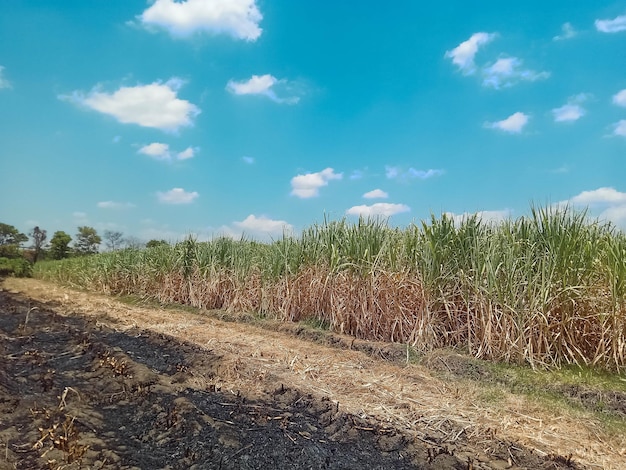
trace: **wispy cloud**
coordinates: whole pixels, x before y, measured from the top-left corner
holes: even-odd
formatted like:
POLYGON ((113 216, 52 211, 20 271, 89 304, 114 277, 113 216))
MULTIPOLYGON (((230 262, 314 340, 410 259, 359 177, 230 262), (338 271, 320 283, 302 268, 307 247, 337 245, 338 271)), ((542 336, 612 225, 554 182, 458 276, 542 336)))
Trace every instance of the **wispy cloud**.
POLYGON ((203 32, 211 34, 227 34, 237 39, 243 39, 249 41, 256 41, 263 31, 258 25, 263 17, 257 5, 255 0, 188 0, 184 1, 166 0, 157 0, 137 18, 143 25, 149 28, 158 28, 167 30, 173 37, 184 38, 190 37, 196 33, 203 32))
POLYGON ((484 223, 491 224, 498 224, 511 217, 512 211, 509 209, 504 209, 502 210, 482 211, 472 212, 474 213, 467 212, 460 214, 456 214, 452 212, 445 212, 444 214, 452 219, 457 226, 461 225, 463 221, 467 220, 468 218, 475 217, 484 223))
POLYGON ((626 15, 622 15, 610 20, 596 20, 595 23, 596 28, 599 32, 608 33, 615 33, 620 32, 626 30, 626 15))
POLYGON ((626 137, 626 120, 621 120, 616 123, 613 124, 613 135, 624 137, 626 137))
POLYGON ((327 168, 319 172, 300 175, 298 175, 292 178, 291 183, 292 189, 291 194, 301 198, 309 198, 318 196, 320 188, 328 185, 329 181, 334 180, 341 180, 343 177, 343 173, 335 173, 333 168, 327 168))
POLYGON ((3 89, 12 88, 12 86, 10 82, 4 77, 4 71, 5 67, 1 66, 0 67, 0 89, 3 89))
POLYGON ((288 88, 288 82, 284 79, 279 79, 269 74, 264 75, 253 75, 250 79, 243 81, 238 81, 230 80, 226 87, 228 91, 236 95, 259 95, 264 96, 278 103, 291 104, 297 104, 300 99, 298 96, 284 97, 277 96, 276 88, 288 88))
POLYGON ((445 58, 450 58, 463 74, 468 75, 475 73, 476 68, 474 59, 480 47, 485 45, 491 41, 496 37, 495 33, 478 32, 474 34, 467 40, 461 43, 455 48, 445 53, 445 58))
POLYGON ((554 108, 552 111, 554 118, 555 122, 560 122, 575 121, 582 117, 585 113, 585 109, 581 106, 577 104, 567 104, 558 108, 554 108))
POLYGON ((78 224, 87 224, 89 221, 87 213, 80 211, 74 211, 72 214, 73 219, 74 217, 74 222, 78 224))
POLYGON ((410 207, 404 204, 380 203, 376 203, 372 205, 362 205, 354 206, 346 210, 346 214, 350 215, 368 217, 377 217, 375 216, 389 217, 393 215, 410 211, 410 207))
POLYGON ((623 107, 626 107, 626 89, 623 89, 614 95, 612 99, 613 104, 623 107))
POLYGON ((358 169, 352 171, 349 177, 350 180, 358 180, 363 178, 365 173, 363 170, 358 169))
POLYGON ((172 152, 168 144, 157 142, 155 142, 144 146, 139 149, 138 153, 146 155, 158 160, 186 160, 194 157, 196 152, 200 149, 196 147, 190 147, 180 152, 172 152))
POLYGON ((487 87, 491 87, 495 89, 499 89, 512 86, 521 81, 535 81, 549 78, 550 73, 545 71, 539 72, 522 68, 523 61, 516 57, 502 57, 492 64, 484 67, 482 71, 483 75, 483 85, 487 87))
POLYGON ((174 188, 165 192, 157 192, 157 196, 159 201, 163 203, 170 204, 187 204, 191 203, 200 196, 196 191, 188 192, 181 188, 174 188))
POLYGON ((549 169, 550 173, 561 174, 567 173, 571 170, 570 169, 568 165, 561 165, 560 167, 554 168, 550 170, 549 169))
POLYGON ((387 192, 384 191, 380 189, 374 189, 374 190, 367 192, 363 194, 363 198, 370 199, 385 199, 389 197, 387 192))
POLYGON ((135 206, 134 204, 127 202, 104 201, 102 201, 97 203, 97 207, 104 209, 120 210, 134 208, 135 206))
POLYGON ((561 34, 554 37, 553 40, 557 41, 570 39, 576 36, 578 33, 574 28, 572 24, 568 22, 567 22, 562 25, 561 31, 562 30, 561 34))
POLYGON ((586 114, 586 110, 580 105, 587 100, 590 95, 583 93, 576 95, 569 98, 567 104, 560 107, 552 109, 555 122, 561 122, 576 121, 586 114))
POLYGON ((86 94, 80 91, 76 91, 69 95, 59 95, 59 99, 75 103, 114 117, 121 123, 131 123, 146 127, 155 128, 167 131, 176 132, 180 127, 193 125, 193 120, 200 112, 199 108, 187 101, 178 98, 177 93, 184 82, 176 77, 164 83, 156 82, 149 85, 140 85, 132 87, 122 87, 112 93, 103 92, 99 85, 86 94))
POLYGON ((522 112, 517 112, 503 120, 494 122, 486 122, 484 125, 485 128, 495 129, 503 131, 509 133, 521 133, 523 129, 527 124, 529 120, 529 115, 522 112))
POLYGON ((443 175, 445 173, 443 169, 438 169, 418 170, 412 167, 407 170, 406 171, 398 167, 392 166, 385 166, 385 174, 388 179, 416 179, 414 178, 425 180, 434 177, 443 175))

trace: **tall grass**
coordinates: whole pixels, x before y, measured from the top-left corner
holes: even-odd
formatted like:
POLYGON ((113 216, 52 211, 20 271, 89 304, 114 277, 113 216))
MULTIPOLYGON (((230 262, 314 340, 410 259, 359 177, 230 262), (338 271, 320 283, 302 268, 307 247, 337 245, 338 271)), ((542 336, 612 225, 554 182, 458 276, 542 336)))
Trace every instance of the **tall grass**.
POLYGON ((608 224, 589 220, 583 211, 532 208, 529 216, 496 224, 483 223, 478 217, 467 217, 460 223, 445 215, 400 229, 390 227, 382 220, 328 221, 306 228, 299 237, 284 236, 270 244, 221 237, 209 242, 198 242, 191 238, 172 246, 161 246, 141 251, 127 250, 51 263, 38 263, 36 276, 114 294, 133 294, 168 303, 180 303, 202 308, 252 312, 288 321, 312 319, 328 324, 333 330, 368 339, 407 343, 422 351, 440 347, 461 347, 477 357, 548 367, 574 363, 620 370, 626 366, 626 235, 608 224))

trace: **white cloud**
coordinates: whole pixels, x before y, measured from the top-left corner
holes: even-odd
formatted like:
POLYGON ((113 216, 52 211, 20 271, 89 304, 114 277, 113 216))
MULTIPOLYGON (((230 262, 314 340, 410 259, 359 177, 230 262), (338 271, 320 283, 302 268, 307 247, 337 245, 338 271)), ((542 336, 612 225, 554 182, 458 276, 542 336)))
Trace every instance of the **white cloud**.
POLYGON ((176 154, 176 158, 179 160, 185 160, 193 158, 198 150, 198 148, 190 147, 188 147, 188 148, 176 154))
POLYGON ((621 192, 611 187, 602 187, 595 190, 591 190, 583 191, 570 199, 558 202, 555 207, 563 207, 569 205, 587 207, 592 212, 596 214, 600 220, 605 220, 610 221, 618 226, 626 229, 626 192, 621 192))
POLYGON ((178 160, 186 160, 194 157, 199 148, 190 147, 178 153, 173 153, 170 149, 169 145, 163 143, 155 142, 144 146, 139 149, 138 153, 147 155, 158 160, 170 160, 174 158, 178 160))
POLYGON ((178 98, 177 93, 183 82, 177 78, 173 78, 165 83, 157 82, 147 85, 140 85, 133 87, 122 87, 112 93, 100 92, 100 87, 96 87, 86 95, 82 92, 76 91, 69 95, 60 95, 59 98, 79 104, 116 118, 120 123, 131 123, 146 127, 155 128, 167 131, 177 131, 179 127, 193 125, 193 120, 200 112, 199 108, 187 101, 178 98))
POLYGON ((496 37, 496 33, 490 33, 480 32, 474 34, 467 40, 458 45, 457 47, 445 53, 445 57, 452 59, 452 62, 459 67, 460 71, 466 75, 469 75, 474 73, 476 69, 474 59, 480 47, 490 42, 496 37))
POLYGON ((279 238, 283 235, 293 236, 295 231, 293 226, 284 220, 277 220, 271 219, 263 215, 257 216, 251 214, 242 221, 236 221, 228 225, 224 225, 213 231, 219 236, 224 236, 236 239, 244 238, 251 238, 268 241, 279 238))
POLYGON ((238 81, 231 80, 227 83, 226 90, 236 95, 260 95, 265 96, 278 103, 293 104, 297 104, 301 98, 295 96, 284 98, 278 97, 276 93, 276 86, 283 86, 287 85, 287 81, 283 79, 280 80, 269 74, 263 75, 254 75, 246 81, 238 81))
POLYGON ((604 33, 614 33, 624 31, 626 30, 626 15, 622 15, 615 18, 611 20, 596 20, 595 25, 597 30, 604 33))
POLYGON ((577 95, 570 97, 567 104, 558 108, 551 109, 556 122, 576 121, 577 120, 586 114, 586 110, 580 105, 589 98, 589 94, 582 93, 577 95))
POLYGON ((7 79, 3 77, 3 72, 5 68, 6 67, 0 66, 0 89, 6 88, 10 88, 12 87, 10 82, 7 79))
POLYGON ((595 190, 588 191, 584 191, 573 197, 569 201, 575 204, 583 205, 604 204, 626 204, 626 194, 618 191, 611 187, 602 187, 595 190))
POLYGON ((504 210, 483 211, 479 211, 472 213, 466 212, 461 214, 457 214, 450 212, 443 213, 454 220, 455 225, 459 226, 464 221, 471 217, 477 217, 481 222, 489 224, 495 224, 500 223, 507 219, 512 215, 512 211, 508 209, 502 209, 504 210))
POLYGON ((266 74, 261 76, 254 75, 247 81, 235 82, 237 81, 230 80, 227 85, 227 90, 232 93, 240 95, 251 94, 267 94, 273 85, 275 85, 278 81, 275 77, 269 74, 266 74))
POLYGON ((584 108, 577 104, 568 104, 558 108, 555 108, 552 110, 555 122, 575 121, 584 116, 585 112, 584 108))
POLYGON ((284 232, 292 233, 294 229, 292 225, 283 220, 274 220, 262 215, 258 217, 252 214, 251 214, 241 222, 233 222, 234 226, 246 232, 257 233, 280 235, 284 232))
POLYGON ((328 182, 332 180, 341 180, 343 177, 343 173, 335 173, 332 168, 328 168, 316 173, 309 173, 295 176, 291 180, 292 189, 291 194, 301 198, 309 198, 318 196, 320 188, 328 185, 328 182))
POLYGON ((507 118, 503 120, 494 122, 486 122, 484 126, 487 128, 498 129, 510 133, 521 133, 523 129, 528 122, 529 116, 524 113, 520 112, 516 112, 507 118))
POLYGON ((247 156, 243 156, 242 159, 245 163, 251 165, 255 163, 255 159, 253 157, 247 156))
POLYGON ((212 34, 218 34, 225 33, 237 39, 243 39, 249 41, 255 41, 261 35, 262 31, 259 24, 263 17, 258 8, 255 0, 189 0, 185 1, 165 0, 157 0, 137 18, 147 27, 157 27, 165 29, 174 37, 187 38, 198 32, 206 32, 212 34))
POLYGON ((127 209, 135 207, 135 205, 131 203, 125 202, 103 201, 97 203, 97 207, 104 209, 127 209))
POLYGON ((571 39, 571 38, 575 37, 578 33, 574 28, 572 24, 568 22, 567 22, 562 25, 562 34, 558 35, 553 38, 555 41, 571 39))
POLYGON ((483 85, 487 87, 498 89, 512 86, 520 81, 535 81, 549 78, 550 72, 538 72, 528 69, 521 69, 523 61, 516 57, 506 57, 499 59, 493 64, 483 68, 483 85))
POLYGON ((613 134, 617 136, 619 136, 626 137, 626 120, 621 120, 619 121, 613 125, 614 127, 613 134))
POLYGON ((396 214, 410 211, 410 207, 404 204, 380 203, 376 203, 372 205, 365 205, 353 206, 346 211, 346 215, 351 215, 367 217, 376 217, 378 216, 389 217, 396 214))
POLYGON ((155 142, 144 146, 139 149, 138 153, 144 154, 159 160, 165 160, 170 159, 171 155, 170 154, 169 145, 163 143, 155 142))
POLYGON ((165 192, 157 192, 157 196, 160 202, 170 204, 188 204, 193 202, 200 195, 196 192, 188 192, 181 188, 174 188, 170 190, 165 192))
POLYGON ((626 89, 623 89, 617 93, 613 96, 612 101, 615 104, 619 106, 626 107, 626 89))
POLYGON ((380 189, 377 189, 370 191, 363 194, 363 197, 367 199, 373 199, 380 198, 384 199, 388 198, 388 193, 380 189))
POLYGON ((87 216, 87 214, 83 212, 77 211, 76 211, 72 213, 73 217, 80 219, 85 219, 87 216))
POLYGON ((599 216, 600 219, 607 220, 612 222, 619 227, 626 229, 626 204, 621 205, 606 208, 599 216))
POLYGON ((411 179, 416 178, 424 180, 437 176, 443 175, 445 170, 438 169, 418 170, 412 167, 410 167, 406 172, 398 167, 390 166, 386 166, 385 169, 386 179, 411 179))

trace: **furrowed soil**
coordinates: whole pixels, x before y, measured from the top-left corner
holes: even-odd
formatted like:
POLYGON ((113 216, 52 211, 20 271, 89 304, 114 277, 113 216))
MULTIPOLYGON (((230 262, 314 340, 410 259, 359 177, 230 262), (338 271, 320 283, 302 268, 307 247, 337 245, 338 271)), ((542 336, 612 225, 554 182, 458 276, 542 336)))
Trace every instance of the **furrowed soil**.
MULTIPOLYGON (((215 313, 130 305, 112 297, 76 291, 40 281, 8 278, 0 289, 0 469, 413 469, 494 469, 626 468, 624 437, 605 433, 592 413, 560 413, 522 396, 499 391, 495 400, 478 382, 450 375, 446 379, 433 368, 408 363, 400 346, 362 342, 335 335, 302 334, 298 327, 276 326, 277 332, 254 324, 221 321, 215 313)), ((432 362, 447 364, 446 355, 432 362)))

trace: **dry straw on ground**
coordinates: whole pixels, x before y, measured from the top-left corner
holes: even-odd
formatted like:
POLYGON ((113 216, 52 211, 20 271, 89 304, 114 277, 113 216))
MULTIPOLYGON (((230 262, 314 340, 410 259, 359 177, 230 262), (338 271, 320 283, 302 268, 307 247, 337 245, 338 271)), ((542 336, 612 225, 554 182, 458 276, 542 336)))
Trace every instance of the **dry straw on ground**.
MULTIPOLYGON (((8 279, 5 287, 24 292, 35 299, 47 302, 58 302, 67 314, 80 313, 93 317, 118 329, 145 328, 164 333, 195 343, 223 357, 225 370, 220 371, 218 386, 223 390, 248 390, 260 394, 269 389, 268 382, 274 385, 282 383, 316 395, 328 396, 343 409, 358 415, 374 416, 381 420, 412 430, 417 439, 424 438, 426 433, 438 434, 452 442, 462 433, 481 439, 487 451, 494 436, 527 446, 542 454, 573 455, 574 460, 596 468, 617 469, 626 467, 626 438, 605 433, 599 422, 589 413, 560 414, 524 397, 501 391, 495 403, 481 398, 485 390, 479 385, 463 381, 446 381, 433 377, 427 368, 415 365, 401 366, 378 360, 359 352, 321 346, 280 333, 260 329, 248 324, 229 323, 181 311, 129 306, 111 298, 75 291, 34 280, 8 279)), ((198 381, 210 385, 212 379, 197 377, 198 381)))

